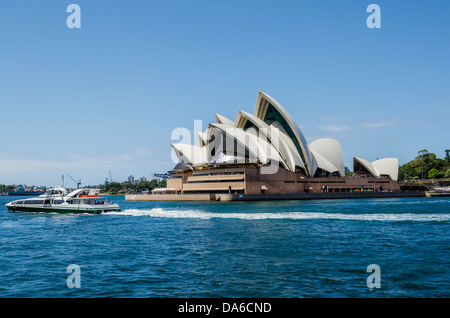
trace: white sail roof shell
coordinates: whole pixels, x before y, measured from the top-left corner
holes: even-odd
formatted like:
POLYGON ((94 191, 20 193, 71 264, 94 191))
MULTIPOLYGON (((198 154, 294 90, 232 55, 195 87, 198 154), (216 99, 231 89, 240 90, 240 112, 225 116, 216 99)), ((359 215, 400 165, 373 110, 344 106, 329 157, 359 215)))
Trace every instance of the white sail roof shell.
POLYGON ((301 158, 303 154, 303 158, 304 167, 308 175, 312 176, 317 168, 316 163, 307 145, 306 139, 300 129, 296 123, 287 111, 274 99, 270 96, 262 92, 259 91, 255 107, 255 115, 259 118, 263 120, 266 116, 269 104, 270 104, 275 108, 279 115, 283 118, 287 125, 287 127, 281 127, 281 122, 279 128, 284 128, 284 132, 293 142, 297 152, 299 152, 301 158), (290 129, 292 132, 291 136, 285 129, 290 129), (297 143, 298 147, 296 145, 297 143))
POLYGON ((234 122, 226 117, 222 115, 218 114, 215 114, 216 120, 216 122, 220 124, 224 124, 230 126, 234 126, 234 122))
POLYGON ((286 133, 283 128, 277 125, 272 124, 272 125, 268 126, 272 128, 278 129, 279 133, 280 148, 282 152, 288 161, 291 166, 291 170, 294 171, 296 166, 305 169, 305 166, 292 140, 286 133))
POLYGON ((340 144, 337 140, 330 138, 322 138, 311 142, 308 146, 313 154, 317 161, 318 167, 322 169, 331 173, 338 172, 341 176, 345 176, 345 166, 343 153, 340 144))
POLYGON ((358 157, 354 157, 354 160, 362 165, 375 177, 379 177, 382 175, 388 175, 392 180, 397 181, 398 179, 398 158, 385 158, 377 160, 372 163, 364 159, 358 157))
POLYGON ((207 132, 205 132, 197 131, 198 143, 200 147, 204 147, 207 143, 207 132))
POLYGON ((372 163, 362 158, 356 157, 353 158, 354 162, 355 162, 359 163, 368 170, 370 174, 376 177, 378 177, 380 176, 378 172, 372 164, 372 163))
MULTIPOLYGON (((262 92, 258 92, 255 108, 255 115, 239 110, 235 122, 219 114, 215 114, 217 123, 211 123, 205 132, 197 132, 198 146, 183 144, 172 144, 175 154, 180 162, 190 165, 199 165, 220 162, 257 162, 264 164, 277 161, 286 169, 290 171, 297 171, 301 169, 308 176, 313 176, 318 168, 331 173, 337 173, 341 176, 345 175, 344 159, 342 149, 338 141, 331 138, 323 138, 315 140, 308 145, 299 127, 287 111, 272 97, 262 92)), ((371 162, 354 156, 354 168, 357 163, 363 166, 372 175, 376 177, 387 175, 395 181, 398 177, 398 158, 386 158, 371 162)))
MULTIPOLYGON (((224 134, 226 139, 224 144, 229 144, 233 141, 233 148, 235 139, 237 145, 236 149, 231 149, 234 150, 233 154, 229 153, 225 153, 226 155, 231 156, 236 155, 240 157, 250 156, 250 160, 259 161, 264 164, 272 160, 280 162, 280 158, 277 149, 266 140, 260 137, 254 131, 253 133, 245 131, 239 128, 229 126, 223 124, 211 123, 208 130, 208 140, 212 140, 211 135, 219 136, 215 130, 217 130, 224 134)), ((209 146, 212 147, 216 147, 216 152, 230 152, 230 149, 223 149, 223 144, 224 140, 218 140, 215 137, 214 141, 210 141, 209 146), (222 149, 220 144, 220 143, 222 143, 222 149)))
POLYGON ((206 163, 205 157, 205 147, 201 147, 193 145, 187 144, 177 143, 175 144, 171 144, 177 157, 179 162, 183 162, 187 164, 195 165, 204 164, 206 163))
POLYGON ((335 166, 329 161, 319 153, 314 151, 315 150, 311 150, 312 153, 317 163, 317 167, 330 173, 332 173, 336 172, 340 173, 338 168, 335 166))
POLYGON ((283 164, 286 169, 291 171, 295 171, 295 166, 299 166, 302 168, 304 168, 303 162, 297 152, 293 143, 288 136, 279 129, 273 125, 269 125, 259 118, 252 114, 243 111, 239 111, 235 123, 235 127, 243 129, 247 121, 249 121, 255 125, 258 128, 260 136, 262 134, 266 136, 271 143, 278 151, 283 164))
POLYGON ((389 175, 392 180, 398 180, 398 159, 396 158, 382 158, 371 163, 380 175, 389 175))

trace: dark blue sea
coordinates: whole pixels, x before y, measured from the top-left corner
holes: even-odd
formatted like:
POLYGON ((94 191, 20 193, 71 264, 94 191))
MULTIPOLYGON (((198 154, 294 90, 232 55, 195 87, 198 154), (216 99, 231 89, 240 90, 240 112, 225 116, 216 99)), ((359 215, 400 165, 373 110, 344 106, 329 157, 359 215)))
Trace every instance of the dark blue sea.
POLYGON ((450 198, 408 198, 251 202, 246 203, 194 202, 126 202, 123 197, 107 197, 122 207, 122 212, 93 215, 71 215, 32 213, 9 213, 4 204, 19 197, 0 196, 0 297, 13 298, 133 297, 208 298, 220 297, 283 298, 359 298, 450 297, 450 198), (366 270, 371 263, 378 265, 379 288, 368 286, 367 279, 373 272, 366 270), (79 266, 78 287, 68 288, 68 278, 73 272, 66 269, 72 264, 79 266))

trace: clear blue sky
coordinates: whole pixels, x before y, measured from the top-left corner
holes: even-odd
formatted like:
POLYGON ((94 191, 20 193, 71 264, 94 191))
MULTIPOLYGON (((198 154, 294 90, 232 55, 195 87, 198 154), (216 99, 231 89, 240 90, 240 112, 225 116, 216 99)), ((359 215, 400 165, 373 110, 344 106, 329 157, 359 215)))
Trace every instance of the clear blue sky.
POLYGON ((258 91, 264 91, 279 101, 298 123, 308 142, 324 137, 337 138, 342 145, 346 166, 352 169, 352 156, 358 156, 371 161, 384 157, 398 157, 401 164, 413 159, 421 149, 427 149, 442 158, 449 147, 450 95, 450 1, 264 1, 236 0, 148 1, 26 0, 20 1, 2 1, 0 5, 0 99, 1 126, 0 151, 0 184, 59 185, 61 175, 68 173, 86 185, 103 183, 111 169, 114 181, 123 181, 130 175, 149 178, 152 172, 161 173, 173 168, 170 143, 172 130, 178 127, 193 129, 194 120, 203 120, 205 130, 216 112, 234 120, 238 110, 253 112, 258 91), (68 29, 66 7, 73 2, 81 7, 81 29, 68 29), (368 29, 366 8, 373 2, 381 7, 381 29, 368 29))

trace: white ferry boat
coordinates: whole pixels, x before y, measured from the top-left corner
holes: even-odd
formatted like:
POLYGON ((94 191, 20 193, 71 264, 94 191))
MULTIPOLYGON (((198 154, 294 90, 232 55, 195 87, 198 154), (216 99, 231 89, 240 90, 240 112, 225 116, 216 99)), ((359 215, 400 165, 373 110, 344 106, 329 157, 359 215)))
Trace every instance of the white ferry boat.
POLYGON ((67 190, 61 187, 52 188, 43 194, 37 197, 15 200, 5 205, 9 211, 18 212, 43 212, 66 213, 84 213, 99 214, 105 212, 116 211, 120 211, 120 207, 116 204, 109 202, 105 198, 98 195, 97 189, 77 189, 67 194, 67 190))

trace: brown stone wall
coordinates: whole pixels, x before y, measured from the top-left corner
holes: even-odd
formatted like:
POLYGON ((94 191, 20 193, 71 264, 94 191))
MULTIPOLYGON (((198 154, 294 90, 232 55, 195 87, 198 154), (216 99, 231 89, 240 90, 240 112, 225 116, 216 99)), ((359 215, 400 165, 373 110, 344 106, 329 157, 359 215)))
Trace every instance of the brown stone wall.
POLYGON ((170 178, 168 179, 167 180, 167 188, 173 188, 177 190, 177 191, 181 191, 183 187, 183 178, 170 178))
POLYGON ((304 193, 304 184, 299 182, 300 180, 300 174, 294 173, 281 168, 279 168, 276 174, 261 174, 259 169, 255 169, 247 168, 245 177, 246 185, 246 189, 245 193, 252 194, 259 194, 264 193, 268 194, 291 193, 304 193))
POLYGON ((168 179, 167 187, 179 190, 183 193, 189 191, 201 192, 226 191, 231 187, 232 192, 242 191, 246 194, 278 194, 340 192, 369 192, 392 191, 400 191, 399 184, 387 178, 359 177, 334 177, 308 178, 300 173, 295 173, 281 168, 274 174, 262 174, 260 168, 244 168, 211 169, 207 169, 185 172, 182 178, 172 179, 168 179), (232 174, 237 172, 244 172, 241 174, 232 174))

